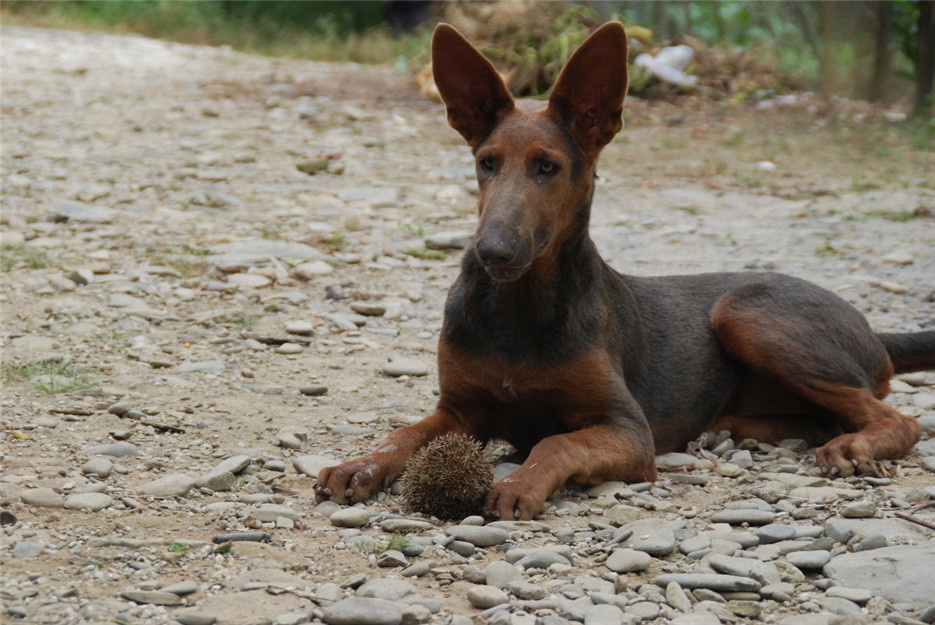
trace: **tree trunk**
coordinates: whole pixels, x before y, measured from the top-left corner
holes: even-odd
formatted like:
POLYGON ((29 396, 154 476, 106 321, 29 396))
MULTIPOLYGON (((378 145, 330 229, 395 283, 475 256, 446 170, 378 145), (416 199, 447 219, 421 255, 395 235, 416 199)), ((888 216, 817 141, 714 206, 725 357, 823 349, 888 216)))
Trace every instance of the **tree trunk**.
POLYGON ((928 118, 932 116, 933 102, 933 80, 935 80, 935 3, 931 0, 920 0, 917 26, 916 95, 913 115, 928 118))
POLYGON ((866 92, 867 99, 873 102, 883 101, 887 92, 887 85, 891 70, 891 25, 887 1, 877 1, 874 10, 875 19, 874 28, 874 36, 875 42, 873 71, 866 92))

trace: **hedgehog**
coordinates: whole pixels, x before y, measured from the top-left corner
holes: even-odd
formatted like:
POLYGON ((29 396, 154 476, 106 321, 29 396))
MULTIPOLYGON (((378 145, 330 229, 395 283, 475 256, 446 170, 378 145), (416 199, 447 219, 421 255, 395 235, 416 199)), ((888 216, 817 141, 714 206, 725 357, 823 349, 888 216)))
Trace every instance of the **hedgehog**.
POLYGON ((400 496, 404 509, 410 512, 421 512, 441 519, 460 520, 470 515, 481 514, 487 496, 493 486, 493 469, 486 459, 480 442, 465 434, 449 433, 434 439, 419 450, 410 458, 400 479, 400 496))

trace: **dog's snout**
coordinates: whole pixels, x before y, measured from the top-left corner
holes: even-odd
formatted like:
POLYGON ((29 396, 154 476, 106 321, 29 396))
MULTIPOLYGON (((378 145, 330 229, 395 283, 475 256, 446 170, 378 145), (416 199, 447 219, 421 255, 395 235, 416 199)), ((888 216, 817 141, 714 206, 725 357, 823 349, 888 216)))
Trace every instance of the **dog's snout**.
POLYGON ((507 237, 502 233, 490 233, 478 239, 475 246, 475 252, 481 264, 486 267, 495 267, 509 264, 514 258, 516 254, 516 247, 514 242, 511 237, 507 237))

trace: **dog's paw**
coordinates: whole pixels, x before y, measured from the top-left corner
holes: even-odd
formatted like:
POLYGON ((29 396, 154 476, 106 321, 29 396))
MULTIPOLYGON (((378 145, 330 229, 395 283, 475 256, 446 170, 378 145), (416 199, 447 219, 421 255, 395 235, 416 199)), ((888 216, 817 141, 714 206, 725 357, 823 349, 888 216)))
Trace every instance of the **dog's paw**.
POLYGON ((833 439, 816 451, 816 461, 822 473, 834 477, 847 477, 857 473, 873 473, 875 465, 871 451, 871 447, 860 433, 850 433, 841 435, 833 439))
POLYGON ((502 520, 529 520, 541 511, 545 501, 545 496, 537 493, 535 488, 531 488, 528 483, 507 477, 496 484, 488 496, 486 504, 487 513, 502 520))
POLYGON ((364 501, 372 495, 385 487, 388 475, 387 465, 370 456, 365 457, 321 470, 314 488, 317 501, 331 500, 340 503, 350 503, 364 501))

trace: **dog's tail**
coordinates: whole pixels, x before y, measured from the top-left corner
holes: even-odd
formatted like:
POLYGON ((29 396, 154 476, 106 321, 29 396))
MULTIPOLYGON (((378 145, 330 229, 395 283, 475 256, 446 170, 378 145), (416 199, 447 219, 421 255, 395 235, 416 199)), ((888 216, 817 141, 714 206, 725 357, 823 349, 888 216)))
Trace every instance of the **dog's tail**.
POLYGON ((935 330, 911 333, 882 333, 876 334, 884 345, 893 365, 895 373, 904 373, 916 371, 935 370, 935 330))

